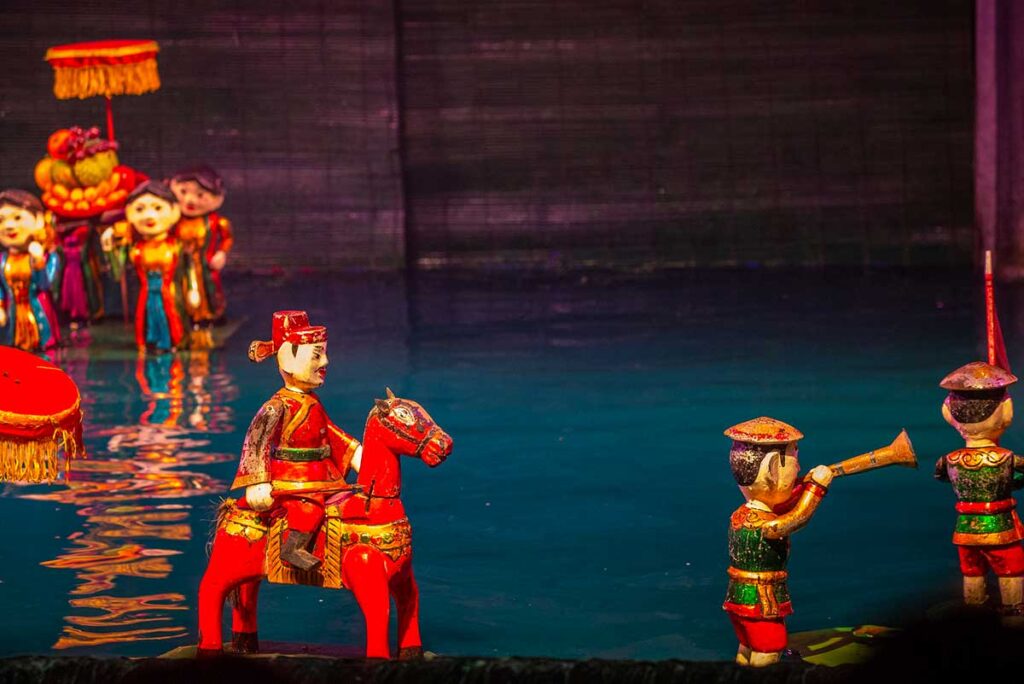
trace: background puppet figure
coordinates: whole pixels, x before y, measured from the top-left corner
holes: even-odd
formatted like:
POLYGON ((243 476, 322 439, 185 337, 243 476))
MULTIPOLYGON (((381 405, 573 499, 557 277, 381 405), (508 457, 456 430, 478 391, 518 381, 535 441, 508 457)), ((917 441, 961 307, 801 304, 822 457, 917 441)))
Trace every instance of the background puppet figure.
POLYGON ((803 482, 798 482, 797 441, 804 436, 791 425, 763 416, 734 426, 723 433, 734 441, 729 455, 732 474, 748 502, 732 514, 728 535, 730 560, 728 589, 723 608, 729 615, 740 644, 736 658, 738 664, 759 667, 777 662, 788 641, 784 618, 793 611, 787 587, 787 564, 790 546, 789 536, 809 522, 833 478, 832 469, 823 465, 815 467, 803 482))
POLYGON ((49 288, 58 274, 59 256, 52 251, 47 253, 42 243, 46 241, 46 222, 43 207, 39 200, 29 192, 12 189, 0 192, 0 244, 5 250, 0 256, 0 337, 4 343, 29 351, 53 348, 59 341, 59 328, 49 295, 49 288))
POLYGON ((299 569, 308 570, 317 566, 321 561, 305 548, 315 536, 324 516, 324 496, 349 488, 343 479, 355 460, 358 470, 359 442, 331 422, 314 390, 323 384, 328 363, 326 351, 327 333, 323 326, 309 326, 307 313, 300 311, 283 311, 273 314, 272 341, 256 341, 250 345, 249 358, 258 363, 275 353, 284 385, 260 409, 246 432, 239 469, 231 489, 246 486, 245 499, 250 507, 262 511, 276 504, 286 511, 289 533, 281 549, 281 559, 299 569))
MULTIPOLYGON (((140 350, 151 348, 161 351, 168 351, 182 345, 184 338, 184 308, 180 288, 181 257, 179 243, 168 234, 181 215, 173 194, 167 186, 159 182, 149 181, 135 188, 128 197, 125 209, 126 218, 140 237, 131 249, 130 258, 138 273, 141 285, 135 319, 136 343, 140 350)), ((191 290, 187 295, 195 301, 196 293, 191 290)))
POLYGON ((987 601, 985 571, 990 568, 998 578, 1002 608, 1006 615, 1024 616, 1024 550, 1021 546, 1024 530, 1017 515, 1012 491, 1023 484, 1024 458, 998 446, 999 439, 1012 422, 1014 407, 1006 389, 1018 379, 1006 370, 981 362, 972 362, 950 373, 939 385, 950 391, 942 406, 943 417, 965 439, 965 447, 938 459, 935 472, 936 479, 950 482, 957 497, 956 509, 958 514, 953 540, 959 551, 965 603, 979 606, 987 601))
POLYGON ((61 279, 59 303, 60 307, 70 322, 73 339, 78 329, 92 318, 90 285, 93 281, 93 274, 98 268, 89 246, 92 230, 89 221, 82 219, 61 226, 61 249, 64 259, 64 268, 61 279))
POLYGON ((221 282, 221 273, 234 241, 230 222, 215 212, 223 205, 225 191, 222 179, 215 171, 206 165, 178 172, 171 180, 170 185, 181 208, 182 217, 175 232, 182 245, 186 260, 187 287, 199 293, 199 304, 187 306, 187 310, 193 322, 192 343, 195 348, 209 348, 214 346, 210 331, 211 324, 224 315, 226 305, 221 282))

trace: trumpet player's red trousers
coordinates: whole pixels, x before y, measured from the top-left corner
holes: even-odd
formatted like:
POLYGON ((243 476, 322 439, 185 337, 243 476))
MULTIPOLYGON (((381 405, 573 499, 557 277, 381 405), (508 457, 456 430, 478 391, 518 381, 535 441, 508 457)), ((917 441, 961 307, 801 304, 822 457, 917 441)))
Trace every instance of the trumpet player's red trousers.
POLYGON ((1024 549, 1019 541, 1008 544, 996 546, 966 545, 958 545, 961 571, 964 576, 969 577, 983 576, 989 567, 997 577, 1014 577, 1024 575, 1024 549))
POLYGON ((758 619, 739 616, 733 613, 728 613, 729 617, 740 644, 758 652, 768 653, 779 652, 786 648, 788 641, 788 637, 784 618, 762 618, 758 619))

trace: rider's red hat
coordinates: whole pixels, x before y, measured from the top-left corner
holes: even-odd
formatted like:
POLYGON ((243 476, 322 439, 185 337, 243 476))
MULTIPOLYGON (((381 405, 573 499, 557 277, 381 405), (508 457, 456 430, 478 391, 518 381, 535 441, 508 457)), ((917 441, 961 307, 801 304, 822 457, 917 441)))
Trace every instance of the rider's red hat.
POLYGON ((299 345, 322 343, 327 342, 327 332, 324 326, 310 326, 308 316, 305 311, 290 310, 274 312, 272 322, 272 341, 253 341, 249 348, 249 358, 254 362, 261 362, 278 351, 285 342, 299 345))

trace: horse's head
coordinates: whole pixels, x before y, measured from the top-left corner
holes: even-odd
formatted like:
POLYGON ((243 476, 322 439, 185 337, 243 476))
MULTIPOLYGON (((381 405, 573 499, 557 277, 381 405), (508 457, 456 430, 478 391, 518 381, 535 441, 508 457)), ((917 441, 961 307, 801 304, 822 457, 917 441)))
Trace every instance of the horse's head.
POLYGON ((420 458, 429 466, 434 467, 440 464, 450 455, 453 445, 453 439, 439 427, 423 407, 414 401, 395 396, 391 390, 387 388, 387 399, 375 399, 375 406, 371 410, 367 420, 367 434, 373 425, 379 426, 377 433, 389 450, 400 455, 415 456, 420 458))

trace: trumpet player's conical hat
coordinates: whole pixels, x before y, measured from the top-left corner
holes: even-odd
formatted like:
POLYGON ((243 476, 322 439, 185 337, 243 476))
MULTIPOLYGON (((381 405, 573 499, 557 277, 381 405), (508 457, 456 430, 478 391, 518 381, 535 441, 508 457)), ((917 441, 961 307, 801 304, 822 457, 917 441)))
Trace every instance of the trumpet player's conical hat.
POLYGON ((803 439, 804 435, 794 427, 784 422, 768 417, 759 417, 733 426, 724 431, 724 435, 738 442, 761 444, 785 444, 803 439))
POLYGON ((1003 369, 984 362, 977 361, 969 363, 955 370, 949 374, 941 381, 940 386, 944 389, 963 392, 993 390, 1007 387, 1017 382, 1018 378, 1011 373, 1003 369))

